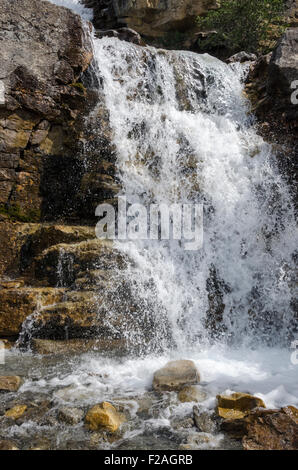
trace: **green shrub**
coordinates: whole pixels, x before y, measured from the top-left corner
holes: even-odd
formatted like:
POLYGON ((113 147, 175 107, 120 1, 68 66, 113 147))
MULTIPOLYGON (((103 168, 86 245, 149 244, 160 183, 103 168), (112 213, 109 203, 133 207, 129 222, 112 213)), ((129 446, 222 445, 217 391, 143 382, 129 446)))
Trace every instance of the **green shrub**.
POLYGON ((199 40, 199 47, 206 50, 219 47, 225 48, 231 54, 244 50, 251 53, 265 53, 272 49, 276 40, 283 32, 286 26, 283 16, 285 9, 284 0, 221 0, 221 7, 217 10, 212 10, 204 17, 197 17, 197 23, 201 31, 216 31, 216 34, 211 34, 207 40, 199 40))
POLYGON ((86 88, 84 86, 81 82, 73 82, 75 83, 71 83, 71 86, 77 89, 79 92, 84 93, 86 92, 86 88))

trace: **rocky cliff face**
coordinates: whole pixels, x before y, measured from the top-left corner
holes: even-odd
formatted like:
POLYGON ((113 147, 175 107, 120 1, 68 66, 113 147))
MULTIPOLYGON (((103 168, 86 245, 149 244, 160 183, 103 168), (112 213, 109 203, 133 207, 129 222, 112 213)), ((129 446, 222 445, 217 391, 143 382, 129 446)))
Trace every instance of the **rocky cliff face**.
POLYGON ((165 32, 174 31, 184 31, 188 28, 193 27, 194 21, 197 16, 205 13, 209 10, 217 7, 219 2, 215 0, 171 0, 167 1, 163 0, 138 0, 134 1, 128 0, 123 1, 115 0, 85 0, 86 6, 94 7, 94 21, 95 27, 101 29, 109 27, 113 27, 127 26, 148 37, 161 37, 165 32))
MULTIPOLYGON (((40 280, 37 271, 37 257, 45 272, 50 268, 42 255, 43 251, 60 244, 71 244, 73 252, 80 252, 80 243, 95 237, 93 228, 70 225, 75 220, 77 224, 93 216, 95 204, 106 196, 111 196, 115 187, 112 164, 97 156, 106 152, 110 158, 114 152, 107 148, 107 129, 103 126, 107 119, 103 109, 98 107, 93 119, 100 121, 102 130, 99 142, 93 142, 85 122, 90 112, 98 102, 98 93, 93 86, 92 61, 93 55, 88 26, 83 25, 80 17, 69 10, 41 0, 0 0, 0 228, 0 336, 17 336, 25 319, 36 311, 38 305, 43 307, 66 299, 63 280, 57 290, 49 281, 50 275, 40 280), (56 220, 62 220, 69 225, 55 225, 56 220), (83 153, 82 148, 87 146, 89 150, 83 153), (97 147, 97 154, 92 153, 97 147)), ((84 250, 80 258, 91 265, 96 246, 84 250)), ((71 309, 71 304, 65 304, 64 321, 68 322, 67 314, 71 309)), ((67 287, 75 283, 75 278, 67 282, 67 287)), ((75 326, 76 335, 80 335, 78 325, 75 326)), ((84 277, 81 269, 77 277, 84 277)))
POLYGON ((82 116, 87 113, 92 101, 90 94, 81 82, 92 60, 92 51, 91 44, 80 17, 63 8, 59 8, 47 2, 26 0, 1 0, 0 21, 0 59, 1 63, 0 80, 1 92, 0 115, 0 196, 1 212, 15 219, 25 221, 38 221, 45 215, 46 205, 45 187, 42 182, 50 176, 51 167, 58 159, 73 158, 81 130, 82 116))
POLYGON ((254 112, 258 119, 260 132, 264 138, 274 145, 279 157, 280 169, 291 186, 294 199, 298 202, 297 190, 298 120, 298 105, 295 99, 297 87, 298 71, 298 27, 292 27, 287 30, 277 45, 273 53, 260 57, 251 67, 247 82, 246 91, 252 102, 254 112))

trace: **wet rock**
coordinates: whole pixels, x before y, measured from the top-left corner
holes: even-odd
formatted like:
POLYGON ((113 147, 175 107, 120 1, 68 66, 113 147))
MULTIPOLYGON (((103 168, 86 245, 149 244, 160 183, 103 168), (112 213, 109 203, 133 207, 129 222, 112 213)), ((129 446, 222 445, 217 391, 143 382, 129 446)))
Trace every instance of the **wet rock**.
POLYGON ((31 421, 39 425, 49 425, 51 426, 56 424, 54 417, 50 413, 51 408, 51 404, 49 400, 45 400, 39 403, 28 403, 27 408, 16 420, 16 424, 21 425, 29 421, 31 421))
POLYGON ((12 441, 8 440, 0 440, 0 451, 4 451, 19 450, 19 449, 16 444, 12 441))
POLYGON ((233 63, 238 62, 243 63, 249 61, 251 61, 252 62, 257 60, 257 56, 255 54, 244 52, 246 51, 242 51, 234 55, 227 59, 227 63, 233 63))
POLYGON ((5 336, 15 336, 19 334, 23 323, 26 319, 28 317, 35 312, 38 306, 40 307, 56 303, 63 298, 64 289, 46 288, 34 288, 22 287, 20 288, 14 288, 2 289, 0 295, 0 335, 5 336))
POLYGON ((197 384, 200 380, 200 376, 198 371, 193 361, 185 360, 180 360, 176 361, 172 361, 168 363, 162 368, 155 372, 153 382, 153 389, 160 392, 169 391, 178 391, 186 385, 190 385, 197 384))
POLYGON ((245 450, 298 450, 298 409, 294 407, 288 407, 276 412, 270 410, 270 412, 260 411, 256 411, 248 418, 247 433, 243 439, 242 443, 245 450))
POLYGON ((190 428, 194 427, 194 419, 191 417, 187 417, 183 418, 176 418, 171 421, 171 424, 172 428, 176 430, 181 429, 192 429, 190 428))
POLYGON ((15 392, 20 388, 22 381, 20 377, 18 376, 0 376, 0 392, 15 392))
POLYGON ((58 412, 58 420, 62 422, 71 425, 75 425, 82 421, 84 415, 83 411, 78 408, 62 407, 58 412))
POLYGON ((124 341, 120 339, 88 339, 90 340, 84 339, 58 340, 54 340, 36 339, 36 338, 31 341, 31 346, 34 352, 40 354, 44 355, 53 354, 59 355, 72 354, 77 354, 86 352, 91 350, 96 351, 105 352, 112 351, 117 351, 118 355, 122 352, 126 351, 126 346, 124 341))
POLYGON ((50 450, 51 448, 51 444, 49 440, 45 438, 41 439, 37 439, 29 449, 31 451, 41 451, 50 450))
POLYGON ((27 405, 17 405, 12 408, 6 411, 5 414, 6 417, 9 418, 16 420, 20 418, 25 412, 27 409, 27 405))
POLYGON ((119 428, 123 422, 124 418, 117 411, 114 406, 107 402, 103 402, 97 405, 96 405, 89 410, 86 415, 85 419, 85 423, 87 428, 93 431, 101 430, 110 432, 115 433, 119 428))
POLYGON ((146 45, 145 44, 145 43, 142 39, 139 33, 138 33, 132 29, 128 28, 117 28, 117 30, 97 30, 96 33, 96 37, 100 38, 105 37, 115 37, 119 39, 119 40, 123 40, 135 44, 142 46, 146 45))
POLYGON ((266 408, 266 407, 262 399, 248 394, 242 393, 234 393, 230 395, 218 395, 217 398, 218 401, 217 412, 219 416, 225 419, 241 419, 252 410, 255 408, 266 408))
POLYGON ((53 287, 60 283, 66 286, 72 286, 76 278, 83 273, 90 270, 100 269, 111 270, 115 268, 121 268, 125 267, 127 260, 121 253, 116 250, 111 240, 100 240, 96 239, 94 240, 83 241, 79 243, 66 243, 55 245, 43 251, 41 255, 36 258, 35 265, 35 276, 43 280, 53 287), (57 268, 59 265, 64 266, 63 279, 57 268))
POLYGON ((182 388, 178 395, 179 400, 183 403, 188 402, 200 402, 205 401, 208 395, 201 387, 194 385, 190 385, 192 386, 187 386, 182 388))
POLYGON ((217 443, 217 439, 211 434, 203 432, 198 432, 196 433, 191 433, 187 438, 184 443, 179 446, 179 450, 193 450, 203 448, 211 448, 217 443))
POLYGON ((217 426, 216 425, 214 417, 210 412, 200 410, 197 406, 194 406, 193 410, 194 422, 196 426, 200 432, 208 433, 212 433, 215 432, 217 426))
POLYGON ((257 410, 251 411, 248 415, 241 419, 237 419, 225 420, 221 426, 221 430, 226 433, 231 437, 235 439, 242 439, 242 445, 245 450, 298 450, 298 412, 297 408, 289 406, 278 410, 257 410))
POLYGON ((149 392, 139 397, 134 398, 134 399, 137 403, 138 406, 137 415, 142 418, 148 418, 151 414, 150 412, 154 402, 154 394, 149 392))
POLYGON ((45 225, 39 224, 31 224, 30 229, 31 233, 25 234, 23 237, 20 253, 20 260, 21 270, 28 272, 28 268, 32 265, 33 260, 45 250, 55 245, 63 243, 81 243, 79 242, 90 240, 96 237, 94 227, 75 226, 54 224, 54 225, 49 224, 45 225))

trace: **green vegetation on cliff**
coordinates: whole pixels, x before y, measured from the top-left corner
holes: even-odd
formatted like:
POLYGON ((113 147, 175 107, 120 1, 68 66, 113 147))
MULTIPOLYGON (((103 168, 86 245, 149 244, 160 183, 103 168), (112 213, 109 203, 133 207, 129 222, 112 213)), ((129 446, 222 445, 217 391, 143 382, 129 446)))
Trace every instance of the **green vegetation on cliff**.
POLYGON ((274 47, 276 39, 284 32, 286 26, 284 23, 283 14, 285 10, 284 0, 222 0, 220 9, 216 10, 210 10, 205 17, 197 17, 197 23, 201 31, 214 32, 214 34, 210 34, 207 39, 201 41, 200 47, 205 50, 211 50, 218 47, 225 48, 230 54, 238 52, 242 50, 253 53, 266 53, 274 47))
POLYGON ((33 208, 26 211, 21 208, 18 204, 9 205, 1 204, 0 207, 0 214, 6 215, 11 221, 16 222, 32 223, 40 221, 41 214, 39 209, 35 209, 33 208))

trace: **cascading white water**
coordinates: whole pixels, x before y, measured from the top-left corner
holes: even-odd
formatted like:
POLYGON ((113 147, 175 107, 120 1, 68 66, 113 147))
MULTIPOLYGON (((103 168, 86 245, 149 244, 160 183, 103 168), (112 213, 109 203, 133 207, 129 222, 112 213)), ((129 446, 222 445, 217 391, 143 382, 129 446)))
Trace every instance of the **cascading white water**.
POLYGON ((210 56, 140 47, 112 38, 94 40, 95 53, 117 152, 117 164, 124 193, 129 203, 165 203, 169 206, 173 203, 195 202, 204 204, 204 244, 201 251, 186 252, 178 241, 149 242, 141 241, 118 243, 118 247, 133 259, 136 267, 125 273, 138 295, 151 301, 150 314, 156 317, 163 311, 175 344, 182 352, 193 343, 207 340, 206 325, 217 330, 217 335, 239 342, 258 342, 284 343, 290 337, 293 326, 293 313, 291 309, 291 289, 296 230, 290 199, 286 186, 275 167, 275 158, 271 147, 258 136, 248 113, 248 104, 242 92, 245 69, 239 65, 231 67, 210 56), (216 302, 222 304, 218 306, 219 313, 213 308, 216 302))

